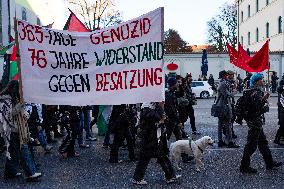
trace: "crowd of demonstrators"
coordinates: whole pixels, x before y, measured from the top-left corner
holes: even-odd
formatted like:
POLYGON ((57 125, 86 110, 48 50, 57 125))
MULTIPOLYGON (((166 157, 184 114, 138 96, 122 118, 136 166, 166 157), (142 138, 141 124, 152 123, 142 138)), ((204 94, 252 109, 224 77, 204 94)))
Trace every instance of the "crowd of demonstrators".
MULTIPOLYGON (((132 182, 136 184, 146 184, 144 177, 148 164, 152 158, 156 158, 164 171, 167 184, 175 182, 178 178, 168 157, 168 145, 173 133, 176 140, 191 138, 185 130, 187 120, 189 119, 193 137, 199 135, 195 122, 194 107, 196 100, 191 88, 192 78, 190 73, 185 78, 175 75, 167 78, 167 90, 165 94, 165 102, 157 102, 131 105, 125 104, 105 107, 105 113, 109 115, 106 121, 107 129, 102 147, 109 150, 109 163, 120 163, 119 152, 120 147, 127 146, 130 161, 138 160, 132 182), (135 149, 139 150, 138 155, 135 149)), ((0 107, 1 111, 0 122, 1 143, 7 147, 6 153, 5 178, 20 176, 19 162, 20 158, 28 180, 38 179, 42 174, 37 172, 33 149, 35 145, 42 147, 46 153, 52 152, 53 144, 60 140, 59 153, 62 158, 77 157, 81 155, 75 150, 76 138, 80 148, 90 148, 83 140, 93 141, 97 139, 93 137, 92 125, 96 124, 100 106, 57 106, 33 104, 19 104, 18 84, 13 81, 2 91, 0 98, 0 107), (26 120, 21 121, 18 116, 26 117, 26 120), (91 123, 91 109, 93 118, 91 123), (24 116, 22 112, 27 112, 24 116)), ((264 158, 268 170, 283 165, 273 160, 262 128, 268 95, 261 91, 263 75, 253 75, 249 74, 243 83, 247 83, 244 88, 250 87, 243 92, 252 91, 252 104, 245 104, 250 107, 251 116, 243 116, 249 128, 247 141, 240 169, 244 173, 253 173, 257 171, 249 166, 250 158, 258 146, 264 158)), ((235 81, 234 72, 230 71, 220 71, 219 75, 220 83, 217 89, 217 102, 223 107, 225 114, 218 118, 218 147, 239 148, 233 139, 238 137, 234 134, 233 124, 236 120, 234 91, 239 90, 240 78, 235 81)), ((279 126, 274 142, 279 145, 284 135, 283 117, 284 113, 284 75, 277 90, 279 95, 278 100, 279 126)), ((182 153, 182 159, 185 164, 189 162, 194 158, 182 153)), ((208 81, 214 86, 214 79, 211 74, 208 81)))

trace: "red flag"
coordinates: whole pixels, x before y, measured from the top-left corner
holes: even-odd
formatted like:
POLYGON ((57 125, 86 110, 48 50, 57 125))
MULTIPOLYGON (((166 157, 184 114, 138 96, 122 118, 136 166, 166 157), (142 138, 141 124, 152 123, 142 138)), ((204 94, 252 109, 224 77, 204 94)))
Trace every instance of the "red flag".
MULTIPOLYGON (((243 63, 246 59, 245 58, 247 57, 240 54, 241 51, 238 51, 236 50, 227 43, 226 46, 227 44, 227 48, 229 55, 230 59, 230 63, 231 63, 240 68, 244 70, 247 70, 247 66, 243 63)), ((238 45, 240 46, 240 44, 238 45)), ((240 49, 240 47, 238 48, 240 49)))
POLYGON ((72 31, 83 32, 89 32, 91 31, 87 28, 86 27, 77 17, 73 12, 69 9, 71 13, 63 29, 64 30, 72 31))
POLYGON ((238 47, 239 51, 237 51, 227 43, 227 47, 230 58, 230 62, 236 66, 248 72, 261 72, 269 68, 269 41, 267 41, 259 51, 252 57, 251 58, 243 48, 239 42, 238 47))
POLYGON ((269 69, 269 41, 267 41, 262 47, 251 59, 247 64, 250 69, 254 71, 250 71, 252 72, 261 72, 267 69, 269 69))

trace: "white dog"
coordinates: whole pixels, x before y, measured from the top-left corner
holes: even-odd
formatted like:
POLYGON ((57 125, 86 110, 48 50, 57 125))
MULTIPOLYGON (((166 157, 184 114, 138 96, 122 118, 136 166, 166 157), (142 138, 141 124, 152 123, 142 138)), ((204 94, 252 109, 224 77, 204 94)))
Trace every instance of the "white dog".
POLYGON ((209 145, 213 146, 214 141, 211 137, 207 136, 205 136, 201 138, 195 141, 194 141, 189 138, 189 140, 179 140, 173 143, 171 143, 170 148, 170 155, 169 155, 171 160, 177 169, 177 170, 181 170, 181 167, 180 169, 179 165, 181 158, 181 154, 184 153, 194 157, 196 164, 196 170, 199 171, 201 167, 204 168, 204 165, 202 161, 201 162, 202 155, 205 150, 208 146, 209 145))

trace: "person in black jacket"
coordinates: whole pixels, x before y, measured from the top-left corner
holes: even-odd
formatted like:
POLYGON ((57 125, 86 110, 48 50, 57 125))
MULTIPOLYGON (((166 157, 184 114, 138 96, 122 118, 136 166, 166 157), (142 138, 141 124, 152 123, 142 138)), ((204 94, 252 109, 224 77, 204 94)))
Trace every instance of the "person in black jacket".
POLYGON ((252 76, 250 82, 251 89, 250 96, 251 99, 248 105, 248 112, 249 116, 245 119, 249 128, 248 133, 247 139, 247 143, 245 146, 243 156, 241 162, 240 171, 243 173, 257 173, 257 170, 250 166, 250 161, 251 157, 258 148, 264 159, 266 166, 266 170, 271 170, 282 165, 282 162, 275 162, 272 157, 271 152, 268 146, 268 142, 264 133, 262 126, 264 124, 263 120, 264 116, 264 113, 268 112, 269 108, 267 104, 268 103, 269 93, 264 94, 264 92, 260 89, 264 86, 263 79, 263 74, 257 73, 252 76))
POLYGON ((177 140, 181 140, 182 138, 181 130, 182 124, 180 120, 179 114, 178 111, 178 105, 176 92, 177 88, 177 80, 174 78, 172 77, 168 79, 168 84, 169 88, 165 93, 165 105, 164 109, 167 117, 168 117, 166 125, 167 129, 167 139, 169 140, 173 132, 177 140))
POLYGON ((277 81, 279 78, 278 79, 277 74, 274 70, 273 73, 273 75, 271 77, 272 93, 276 93, 277 85, 277 81))
POLYGON ((131 132, 131 127, 132 127, 134 123, 133 122, 136 118, 133 111, 132 110, 131 106, 127 105, 123 104, 125 105, 121 105, 113 106, 113 114, 117 115, 116 119, 115 120, 110 126, 110 128, 109 128, 114 135, 113 144, 112 142, 111 148, 109 162, 112 163, 118 163, 118 152, 124 141, 126 138, 129 154, 129 158, 132 162, 136 160, 134 152, 134 139, 131 132))
POLYGON ((61 155, 63 158, 72 157, 78 157, 80 154, 77 152, 75 152, 75 147, 74 149, 75 143, 75 141, 78 135, 79 126, 77 125, 80 125, 80 107, 72 106, 60 106, 60 110, 62 114, 62 124, 64 124, 66 128, 67 132, 67 135, 63 141, 60 147, 59 146, 59 151, 61 155))
POLYGON ((166 117, 163 110, 164 103, 144 103, 142 106, 140 121, 140 127, 138 132, 138 136, 140 139, 140 148, 139 159, 134 173, 132 182, 135 184, 144 185, 148 183, 144 179, 145 172, 149 163, 152 158, 157 158, 158 162, 161 166, 165 174, 166 182, 169 183, 175 182, 180 175, 176 176, 172 165, 167 155, 167 141, 165 129, 164 124, 166 117))
POLYGON ((278 130, 277 131, 275 138, 274 143, 280 145, 284 145, 280 141, 282 136, 283 138, 284 134, 284 77, 283 75, 283 79, 280 81, 279 86, 277 90, 278 94, 278 115, 279 125, 280 125, 278 130))

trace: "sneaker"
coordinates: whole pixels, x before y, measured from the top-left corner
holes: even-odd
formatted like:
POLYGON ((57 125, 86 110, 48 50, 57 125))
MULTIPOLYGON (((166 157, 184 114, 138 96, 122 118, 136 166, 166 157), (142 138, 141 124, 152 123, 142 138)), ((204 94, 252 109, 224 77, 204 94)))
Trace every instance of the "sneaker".
POLYGON ((229 148, 239 148, 240 146, 232 142, 231 142, 226 146, 229 148))
POLYGON ((181 175, 176 175, 176 176, 170 179, 168 179, 166 180, 167 184, 169 184, 173 183, 177 181, 177 179, 181 177, 181 175))
POLYGON ((97 138, 90 136, 88 137, 86 137, 86 141, 97 141, 97 138))
POLYGON ((251 167, 241 167, 240 170, 241 173, 255 174, 257 173, 257 170, 251 167))
POLYGON ((271 170, 278 167, 282 166, 284 164, 281 162, 273 162, 272 165, 270 165, 266 166, 267 171, 268 170, 271 170))
POLYGON ((218 143, 218 147, 222 147, 226 146, 226 143, 222 141, 219 141, 218 143))
POLYGON ((42 174, 40 173, 34 173, 34 174, 26 178, 29 180, 37 179, 38 178, 42 176, 42 174))
POLYGON ((134 184, 141 185, 147 185, 147 181, 143 180, 145 179, 138 181, 134 179, 133 179, 130 181, 134 184))

